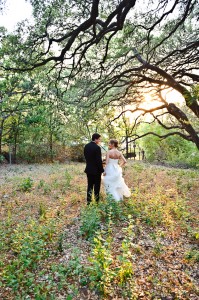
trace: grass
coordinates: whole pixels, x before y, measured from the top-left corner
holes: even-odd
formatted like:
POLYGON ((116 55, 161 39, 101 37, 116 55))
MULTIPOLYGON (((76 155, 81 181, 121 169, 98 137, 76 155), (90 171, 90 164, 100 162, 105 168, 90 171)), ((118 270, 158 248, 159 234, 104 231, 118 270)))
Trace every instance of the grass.
POLYGON ((125 179, 132 192, 132 196, 122 202, 117 203, 110 197, 106 197, 102 189, 102 198, 99 205, 93 204, 87 207, 85 202, 86 190, 86 178, 83 172, 84 164, 56 165, 6 166, 1 173, 0 178, 1 223, 0 232, 0 299, 118 299, 190 299, 194 300, 198 298, 197 279, 197 272, 199 259, 198 246, 199 237, 198 224, 199 191, 198 186, 199 172, 195 170, 172 169, 135 162, 130 162, 125 172, 125 179))

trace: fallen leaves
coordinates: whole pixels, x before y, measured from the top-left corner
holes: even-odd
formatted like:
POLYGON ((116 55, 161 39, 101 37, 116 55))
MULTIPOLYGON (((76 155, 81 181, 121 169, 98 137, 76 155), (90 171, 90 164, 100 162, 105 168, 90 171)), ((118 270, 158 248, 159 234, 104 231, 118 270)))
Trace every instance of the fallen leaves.
MULTIPOLYGON (((36 269, 26 274, 28 280, 44 294, 51 291, 56 299, 93 300, 102 299, 126 300, 131 299, 128 295, 128 289, 134 289, 132 293, 134 299, 153 300, 172 300, 176 299, 197 300, 199 296, 197 286, 199 277, 198 272, 197 244, 198 240, 198 205, 199 193, 197 184, 199 177, 198 171, 189 170, 185 172, 135 163, 133 162, 126 170, 126 180, 133 189, 132 197, 119 204, 119 209, 115 212, 112 233, 112 247, 113 267, 117 261, 117 257, 121 255, 120 245, 124 242, 126 235, 123 230, 127 225, 127 217, 130 213, 133 217, 133 223, 130 252, 133 269, 133 287, 121 288, 117 282, 113 282, 110 292, 103 296, 89 286, 89 273, 82 279, 72 273, 71 277, 66 277, 67 272, 76 272, 80 269, 90 265, 88 258, 91 254, 92 242, 87 241, 80 233, 81 222, 80 213, 85 205, 86 181, 83 171, 84 165, 80 164, 62 165, 43 165, 23 166, 6 166, 0 175, 1 189, 0 193, 1 215, 1 260, 0 269, 2 270, 13 261, 14 255, 10 249, 10 245, 19 251, 23 249, 22 244, 24 237, 31 243, 31 238, 28 234, 28 226, 17 235, 13 244, 10 238, 19 224, 28 224, 29 218, 34 218, 42 226, 49 220, 54 220, 56 228, 54 235, 56 242, 52 242, 48 250, 52 251, 49 256, 39 260, 36 269), (27 193, 16 189, 19 183, 29 177, 33 179, 33 185, 27 193), (56 248, 59 242, 59 250, 56 248)), ((0 292, 0 299, 14 299, 11 288, 3 285, 0 292)), ((106 223, 107 213, 102 208, 100 212, 101 218, 100 230, 106 232, 106 223)), ((30 299, 35 299, 33 290, 30 294, 30 299)), ((23 283, 20 284, 19 293, 23 290, 23 283)), ((32 231, 33 235, 41 227, 32 231)), ((22 283, 27 279, 22 278, 22 283)))

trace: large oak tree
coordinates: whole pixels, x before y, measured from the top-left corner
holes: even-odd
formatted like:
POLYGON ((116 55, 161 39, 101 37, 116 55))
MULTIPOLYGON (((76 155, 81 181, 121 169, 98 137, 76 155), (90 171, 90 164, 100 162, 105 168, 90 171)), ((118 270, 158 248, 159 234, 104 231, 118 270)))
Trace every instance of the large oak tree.
MULTIPOLYGON (((198 10, 197 1, 193 0, 151 1, 127 0, 109 1, 99 0, 71 1, 57 0, 41 1, 31 0, 34 14, 34 25, 27 25, 23 22, 20 24, 16 33, 3 38, 7 39, 6 47, 2 47, 1 54, 3 61, 0 66, 5 70, 23 72, 46 67, 47 75, 52 71, 56 74, 48 85, 53 86, 57 89, 57 96, 69 105, 75 105, 76 109, 96 110, 107 105, 122 107, 131 105, 133 111, 140 109, 143 113, 150 113, 159 124, 170 131, 164 137, 176 134, 194 143, 199 149, 198 124, 191 121, 194 116, 197 120, 199 115, 198 94, 196 84, 199 80, 198 69, 199 53, 198 26, 198 10), (168 103, 161 92, 166 89, 175 89, 182 95, 186 107, 184 111, 174 102, 168 103), (161 105, 149 110, 145 109, 142 105, 145 93, 151 93, 153 99, 159 101, 161 105), (168 114, 172 116, 173 126, 164 125, 159 116, 163 114, 168 114), (192 114, 190 119, 188 115, 188 109, 192 114)), ((139 138, 132 135, 132 139, 139 138)))

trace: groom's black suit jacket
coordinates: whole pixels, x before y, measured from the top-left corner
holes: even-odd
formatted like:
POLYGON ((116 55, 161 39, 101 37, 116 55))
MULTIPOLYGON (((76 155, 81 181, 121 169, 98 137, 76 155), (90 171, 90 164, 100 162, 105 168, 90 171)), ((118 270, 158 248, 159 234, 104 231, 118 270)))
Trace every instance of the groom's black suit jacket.
POLYGON ((84 155, 86 160, 86 164, 85 173, 89 174, 90 175, 97 175, 103 173, 104 171, 102 163, 101 150, 101 148, 94 142, 89 142, 84 148, 84 155))

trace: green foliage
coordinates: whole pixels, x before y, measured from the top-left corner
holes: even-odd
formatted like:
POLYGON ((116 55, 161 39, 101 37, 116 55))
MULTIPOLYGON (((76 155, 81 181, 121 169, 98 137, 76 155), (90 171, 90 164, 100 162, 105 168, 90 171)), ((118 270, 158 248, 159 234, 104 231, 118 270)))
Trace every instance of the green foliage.
POLYGON ((71 176, 69 172, 68 171, 67 169, 64 174, 64 186, 67 188, 70 186, 72 177, 71 176))
POLYGON ((20 191, 27 192, 29 192, 32 188, 34 183, 32 179, 29 177, 28 178, 24 178, 20 184, 18 186, 20 191))
MULTIPOLYGON (((176 26, 186 8, 186 1, 180 6, 177 2, 168 19, 160 23, 156 21, 167 9, 168 1, 161 7, 154 1, 152 10, 149 0, 146 5, 135 10, 133 7, 128 19, 124 20, 123 27, 108 39, 109 47, 106 47, 107 39, 102 39, 103 35, 98 32, 104 27, 99 24, 96 34, 99 38, 98 42, 93 44, 90 39, 89 31, 80 31, 72 44, 74 48, 68 49, 74 56, 75 66, 69 60, 69 69, 53 67, 54 59, 49 59, 54 53, 51 43, 46 55, 42 51, 46 40, 42 38, 46 33, 46 26, 49 31, 49 40, 62 40, 64 48, 67 37, 62 35, 64 31, 75 32, 80 23, 89 18, 91 2, 55 0, 57 1, 31 1, 36 26, 30 26, 25 22, 20 23, 16 31, 9 34, 1 27, 1 36, 0 55, 2 66, 0 87, 2 100, 0 104, 0 130, 2 137, 1 143, 6 149, 11 142, 18 161, 35 162, 51 162, 55 159, 64 162, 66 157, 73 160, 83 161, 83 145, 90 139, 92 132, 98 131, 103 134, 105 143, 111 137, 115 136, 120 140, 127 136, 132 137, 135 133, 135 128, 125 119, 127 127, 119 121, 109 122, 115 117, 116 108, 125 109, 127 104, 131 108, 145 103, 147 90, 143 92, 143 85, 139 86, 140 75, 146 82, 146 86, 154 80, 159 82, 157 71, 149 75, 146 67, 142 75, 137 67, 137 58, 132 53, 132 43, 140 55, 146 60, 145 48, 151 55, 151 63, 157 64, 160 59, 159 66, 165 70, 176 69, 176 65, 182 65, 184 73, 173 75, 178 84, 189 78, 191 87, 190 92, 182 93, 189 106, 194 101, 197 105, 198 93, 198 85, 194 85, 194 80, 185 75, 195 68, 194 62, 195 56, 193 40, 197 38, 197 18, 198 12, 196 3, 192 5, 181 26, 176 26), (190 63, 189 67, 175 49, 184 49, 184 44, 190 44, 194 51, 190 51, 190 63), (31 72, 12 73, 8 68, 25 68, 29 66, 31 72), (78 42, 84 40, 88 42, 84 55, 80 54, 82 50, 78 42), (46 58, 49 64, 34 70, 34 63, 38 67, 46 58), (124 81, 123 75, 127 73, 131 81, 124 81), (81 61, 75 59, 76 55, 80 55, 81 61), (131 82, 138 82, 135 89, 131 82), (150 34, 146 28, 153 28, 150 34), (108 50, 105 57, 104 48, 108 50), (156 34, 152 33, 157 27, 156 34), (165 60, 161 57, 165 53, 165 60), (143 23, 147 25, 144 30, 143 23), (80 49, 80 53, 74 50, 80 49), (97 103, 97 115, 95 110, 97 103), (146 78, 150 78, 148 83, 146 78)), ((181 163, 198 166, 198 151, 191 143, 174 136, 160 143, 157 137, 148 136, 143 139, 143 145, 149 160, 166 160, 176 163, 181 163)), ((113 11, 116 6, 115 1, 99 1, 99 17, 103 23, 113 11)), ((189 116, 188 109, 184 105, 183 109, 197 133, 198 127, 193 115, 189 116)), ((137 130, 144 133, 154 128, 153 123, 149 126, 137 130)), ((157 127, 157 133, 168 132, 157 127)), ((178 120, 172 119, 170 123, 178 124, 178 120)), ((155 101, 157 95, 153 98, 150 93, 151 101, 155 101)), ((68 51, 63 52, 67 57, 68 51)))
POLYGON ((126 228, 123 229, 125 236, 122 242, 121 248, 122 252, 120 256, 118 256, 118 259, 120 263, 119 267, 117 267, 118 276, 120 284, 122 284, 122 285, 130 279, 131 279, 133 274, 132 259, 132 251, 131 253, 132 245, 132 241, 131 243, 132 238, 134 235, 133 228, 134 228, 133 224, 133 220, 130 214, 128 217, 129 220, 128 225, 126 228))
POLYGON ((0 155, 0 162, 1 164, 4 160, 4 156, 2 155, 0 155))
POLYGON ((112 195, 107 195, 105 201, 99 203, 99 205, 98 205, 101 216, 101 218, 107 222, 108 222, 109 218, 110 211, 112 213, 111 218, 113 222, 116 222, 123 219, 121 204, 113 199, 112 195))
MULTIPOLYGON (((103 231, 97 233, 93 241, 93 247, 92 254, 89 260, 91 263, 87 270, 90 280, 90 284, 92 288, 96 288, 104 295, 110 295, 113 289, 114 284, 118 283, 121 287, 125 287, 128 282, 132 284, 133 280, 132 275, 133 275, 132 256, 131 247, 132 249, 131 240, 133 233, 133 225, 132 220, 130 215, 129 217, 129 222, 127 227, 123 230, 126 234, 124 239, 122 242, 120 249, 121 254, 115 258, 113 253, 113 249, 112 226, 112 214, 110 210, 109 217, 108 228, 107 232, 103 231)), ((133 288, 131 292, 133 292, 133 288)))
POLYGON ((89 276, 91 283, 92 286, 97 288, 98 290, 104 294, 108 294, 110 292, 111 288, 111 284, 115 276, 115 272, 112 268, 113 261, 113 257, 111 253, 109 241, 103 239, 100 233, 94 238, 94 245, 92 253, 92 255, 89 260, 92 264, 90 268, 88 269, 89 271, 89 276))
POLYGON ((199 251, 195 249, 193 249, 189 251, 185 254, 185 258, 188 260, 190 260, 197 263, 199 262, 199 251))
POLYGON ((163 225, 168 227, 172 230, 174 230, 174 225, 176 220, 179 220, 182 225, 186 227, 186 223, 189 219, 190 215, 187 208, 186 199, 182 198, 174 199, 170 199, 167 202, 167 196, 164 195, 164 191, 160 189, 155 196, 151 195, 152 196, 146 198, 142 195, 141 191, 137 190, 132 194, 132 199, 128 200, 124 209, 123 214, 126 215, 130 214, 135 217, 142 220, 150 227, 155 227, 163 225))
POLYGON ((44 203, 40 202, 39 205, 39 212, 38 210, 39 216, 43 219, 47 218, 46 217, 46 214, 47 210, 46 209, 46 205, 44 203))
MULTIPOLYGON (((39 198, 33 213, 29 206, 30 214, 35 213, 35 219, 29 219, 24 212, 21 216, 27 217, 22 220, 18 219, 18 213, 21 208, 17 203, 14 211, 14 202, 9 198, 2 204, 5 211, 5 219, 0 228, 0 269, 1 275, 0 286, 6 294, 8 288, 11 296, 17 299, 57 299, 58 295, 62 295, 66 299, 80 299, 85 291, 103 299, 113 298, 130 299, 137 300, 140 296, 140 289, 144 293, 146 286, 146 297, 167 295, 172 295, 171 289, 174 288, 177 293, 176 297, 180 299, 181 286, 188 296, 189 291, 195 296, 195 284, 190 285, 190 279, 198 262, 198 252, 195 245, 197 242, 198 236, 196 215, 189 209, 190 201, 188 196, 191 192, 190 188, 195 190, 198 176, 198 170, 181 170, 172 168, 168 169, 133 162, 131 166, 131 172, 133 180, 143 179, 139 188, 135 188, 131 198, 116 202, 109 196, 97 204, 93 203, 89 206, 81 208, 81 216, 76 218, 74 227, 74 206, 73 199, 69 198, 73 213, 67 212, 67 222, 65 212, 69 202, 67 197, 54 198, 54 191, 64 184, 69 185, 75 197, 81 190, 85 191, 83 179, 80 185, 81 175, 77 176, 83 168, 82 165, 67 167, 66 177, 77 177, 78 186, 74 186, 64 178, 65 167, 58 164, 53 164, 50 169, 51 181, 45 182, 42 174, 39 175, 37 188, 33 190, 39 198), (44 199, 50 201, 50 195, 42 197, 42 191, 46 184, 52 187, 53 197, 47 213, 47 207, 44 199), (166 278, 168 286, 167 292, 160 283, 162 278, 166 278), (165 272, 171 258, 173 262, 173 271, 165 272), (169 181, 165 185, 172 185, 171 189, 166 189, 162 178, 169 181), (177 273, 180 279, 183 275, 183 282, 175 281, 177 273), (58 214, 63 207, 64 215, 58 214), (153 179, 153 186, 147 184, 153 179), (65 223, 67 227, 67 234, 65 234, 65 223), (179 261, 183 261, 183 270, 179 261), (186 272, 187 268, 190 272, 188 277, 186 272), (54 221, 50 221, 54 214, 54 221), (82 233, 81 239, 78 232, 82 233), (16 216, 16 222, 12 222, 16 216), (184 282, 188 283, 186 288, 184 282)), ((29 202, 22 201, 23 209, 27 206, 29 202)), ((12 184, 18 183, 19 177, 15 177, 12 184)), ((76 202, 75 210, 80 206, 76 202)), ((21 171, 17 168, 17 172, 21 171)))
POLYGON ((194 228, 187 226, 187 230, 189 234, 192 239, 198 241, 199 239, 199 228, 195 228, 194 226, 194 228))
POLYGON ((104 221, 106 225, 109 224, 111 217, 111 222, 118 222, 119 220, 123 220, 125 217, 122 213, 121 203, 117 202, 113 199, 111 195, 108 195, 105 201, 101 201, 96 205, 94 202, 81 211, 81 222, 80 233, 87 238, 87 239, 92 240, 95 235, 96 232, 100 227, 101 222, 104 221))
MULTIPOLYGON (((146 157, 148 161, 160 161, 164 162, 165 161, 181 166, 187 166, 198 167, 199 155, 198 150, 194 144, 183 139, 177 136, 171 136, 166 139, 161 140, 157 137, 152 135, 148 135, 142 139, 139 143, 146 153, 146 157)), ((140 133, 143 134, 150 131, 156 132, 157 134, 161 135, 165 134, 165 130, 159 125, 150 125, 150 129, 148 125, 143 125, 140 129, 140 133)))
POLYGON ((42 178, 39 182, 38 187, 38 189, 41 189, 45 184, 45 182, 42 178))
POLYGON ((100 213, 98 206, 94 204, 90 204, 90 205, 86 207, 82 210, 80 218, 81 220, 81 224, 80 231, 81 235, 85 236, 87 239, 92 240, 93 238, 100 226, 100 222, 101 218, 100 213))
POLYGON ((12 250, 15 254, 15 258, 11 261, 9 265, 6 265, 3 271, 2 279, 4 283, 5 283, 14 290, 18 290, 21 285, 25 285, 24 288, 27 289, 33 283, 34 277, 31 271, 37 267, 37 263, 43 259, 49 256, 48 244, 52 241, 53 235, 55 231, 55 227, 53 223, 45 224, 40 224, 35 220, 30 220, 27 224, 20 223, 11 235, 10 246, 12 250), (30 275, 26 280, 26 274, 30 275))
POLYGON ((58 244, 57 248, 59 252, 63 252, 63 240, 64 236, 63 233, 61 233, 58 239, 58 244))

